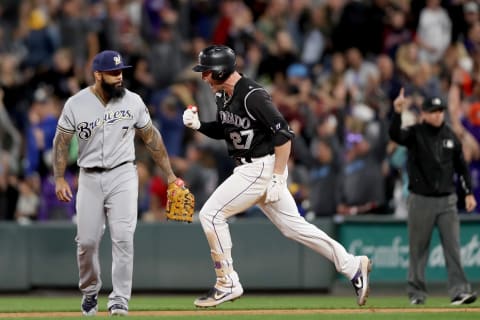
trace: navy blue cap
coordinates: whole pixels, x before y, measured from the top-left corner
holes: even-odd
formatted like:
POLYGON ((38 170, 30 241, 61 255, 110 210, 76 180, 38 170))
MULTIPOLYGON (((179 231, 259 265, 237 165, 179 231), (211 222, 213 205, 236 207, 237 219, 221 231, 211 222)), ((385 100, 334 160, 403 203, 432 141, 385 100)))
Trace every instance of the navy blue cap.
POLYGON ((106 50, 99 53, 94 57, 92 65, 92 71, 98 71, 102 72, 107 71, 121 70, 122 69, 129 68, 132 66, 125 65, 123 59, 119 53, 115 51, 110 50, 106 50))

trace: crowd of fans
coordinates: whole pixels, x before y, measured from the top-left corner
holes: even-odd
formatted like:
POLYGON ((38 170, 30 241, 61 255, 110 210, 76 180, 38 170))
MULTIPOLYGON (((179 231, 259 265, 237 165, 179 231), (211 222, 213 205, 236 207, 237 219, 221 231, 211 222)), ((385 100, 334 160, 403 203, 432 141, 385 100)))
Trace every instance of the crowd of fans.
MULTIPOLYGON (((125 87, 141 95, 151 112, 152 118, 162 135, 176 173, 183 178, 196 197, 197 210, 234 167, 222 142, 210 140, 184 127, 181 114, 187 105, 198 105, 201 120, 212 120, 215 115, 214 98, 210 90, 191 69, 200 50, 211 43, 228 45, 237 52, 237 70, 266 86, 274 101, 295 132, 294 150, 289 165, 289 185, 302 213, 308 217, 376 213, 405 217, 406 181, 406 150, 390 141, 387 133, 393 100, 403 86, 411 106, 404 115, 406 124, 418 121, 419 107, 426 96, 438 96, 448 102, 448 120, 464 144, 464 154, 471 167, 476 199, 480 200, 480 6, 476 1, 404 0, 243 0, 3 0, 0 5, 0 219, 22 222, 72 219, 75 215, 75 203, 63 204, 56 201, 51 166, 51 151, 57 120, 66 99, 80 89, 92 83, 91 60, 97 52, 106 49, 118 50, 133 68, 124 72, 125 87)), ((164 220, 166 183, 139 143, 137 148, 137 164, 139 175, 139 218, 146 221, 164 220)), ((74 191, 76 182, 76 144, 72 143, 68 179, 74 191)), ((243 216, 258 214, 254 209, 243 216)))

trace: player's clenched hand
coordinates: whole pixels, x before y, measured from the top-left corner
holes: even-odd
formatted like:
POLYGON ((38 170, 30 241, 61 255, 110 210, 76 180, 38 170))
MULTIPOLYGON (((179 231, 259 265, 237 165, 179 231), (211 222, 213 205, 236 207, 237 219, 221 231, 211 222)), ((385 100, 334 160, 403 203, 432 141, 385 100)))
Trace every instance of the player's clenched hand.
POLYGON ((55 192, 57 197, 60 201, 67 202, 71 201, 73 195, 69 185, 68 184, 64 178, 56 178, 55 181, 55 192))
POLYGON ((275 202, 279 200, 281 191, 285 182, 283 176, 277 174, 273 174, 270 182, 267 188, 266 193, 266 198, 265 203, 275 202))
POLYGON ((195 130, 199 129, 201 125, 199 119, 196 106, 188 106, 188 108, 184 111, 183 116, 183 122, 185 126, 195 130))

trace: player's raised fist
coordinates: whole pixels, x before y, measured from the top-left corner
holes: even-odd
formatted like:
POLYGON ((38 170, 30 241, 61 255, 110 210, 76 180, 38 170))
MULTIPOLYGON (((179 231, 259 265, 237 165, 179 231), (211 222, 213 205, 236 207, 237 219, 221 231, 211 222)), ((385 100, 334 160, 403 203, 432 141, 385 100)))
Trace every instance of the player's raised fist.
POLYGON ((186 110, 184 111, 183 116, 183 122, 185 126, 195 130, 199 129, 201 124, 199 120, 198 114, 197 110, 199 109, 195 106, 188 106, 186 110))

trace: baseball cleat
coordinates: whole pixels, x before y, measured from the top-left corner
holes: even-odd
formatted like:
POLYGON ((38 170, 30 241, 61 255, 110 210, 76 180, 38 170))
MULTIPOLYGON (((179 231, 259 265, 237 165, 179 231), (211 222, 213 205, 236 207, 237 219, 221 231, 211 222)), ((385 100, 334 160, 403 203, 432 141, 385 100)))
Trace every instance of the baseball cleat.
POLYGON ((477 297, 476 292, 470 293, 466 292, 468 293, 463 293, 459 294, 452 299, 451 301, 451 305, 471 304, 471 303, 475 302, 477 297))
POLYGON ((243 293, 243 289, 240 284, 232 288, 229 288, 225 291, 220 290, 214 287, 215 288, 210 289, 206 296, 201 297, 196 299, 194 303, 196 307, 206 308, 211 307, 215 307, 220 304, 227 301, 233 301, 239 298, 243 293))
POLYGON ((365 305, 369 292, 369 274, 372 268, 372 261, 366 256, 360 256, 360 265, 355 275, 352 279, 351 282, 355 290, 357 297, 357 305, 361 306, 365 305))
POLYGON ((113 304, 113 305, 109 307, 109 312, 111 316, 127 316, 128 314, 128 307, 122 304, 113 304))
POLYGON ((98 310, 98 299, 97 295, 84 295, 82 298, 81 310, 84 316, 95 316, 98 310))
POLYGON ((425 303, 425 298, 419 297, 413 297, 415 298, 411 298, 410 303, 413 305, 424 305, 425 303))

